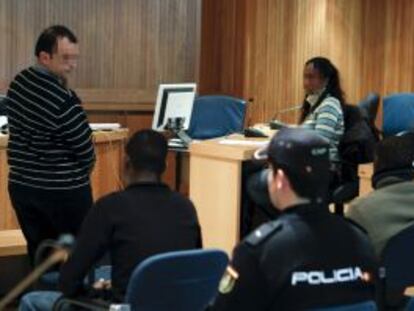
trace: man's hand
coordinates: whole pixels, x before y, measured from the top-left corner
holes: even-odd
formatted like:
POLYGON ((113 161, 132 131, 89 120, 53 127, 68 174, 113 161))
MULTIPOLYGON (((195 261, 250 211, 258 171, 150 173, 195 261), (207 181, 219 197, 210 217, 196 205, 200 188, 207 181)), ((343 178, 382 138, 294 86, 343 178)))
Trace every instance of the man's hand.
POLYGON ((97 290, 108 290, 112 288, 111 280, 108 280, 100 279, 93 284, 93 288, 97 290))

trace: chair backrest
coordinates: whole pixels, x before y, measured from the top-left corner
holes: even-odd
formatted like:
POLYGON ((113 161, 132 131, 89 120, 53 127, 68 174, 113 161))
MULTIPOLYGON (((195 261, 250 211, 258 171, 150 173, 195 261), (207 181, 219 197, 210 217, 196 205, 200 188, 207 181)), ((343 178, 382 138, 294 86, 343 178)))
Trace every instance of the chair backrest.
POLYGON ((359 106, 362 116, 372 125, 374 125, 377 116, 380 99, 380 98, 379 94, 375 93, 369 93, 367 96, 358 103, 358 108, 359 106))
POLYGON ((228 263, 228 258, 225 252, 218 250, 190 250, 184 251, 171 252, 153 256, 143 261, 134 271, 130 279, 125 299, 125 302, 131 304, 131 311, 200 311, 205 310, 208 305, 217 294, 219 282, 225 270, 228 263))
POLYGON ((371 301, 367 301, 363 302, 354 304, 341 305, 332 307, 313 309, 307 311, 376 311, 377 309, 375 302, 371 301))
POLYGON ((228 96, 214 95, 196 97, 194 102, 192 115, 189 129, 187 131, 189 136, 194 139, 205 139, 223 136, 233 133, 242 131, 246 112, 246 103, 244 100, 228 96))
POLYGON ((349 163, 358 164, 368 163, 373 161, 375 144, 380 140, 375 131, 367 119, 365 119, 361 111, 360 107, 344 103, 343 108, 345 128, 345 132, 342 138, 339 146, 339 150, 342 160, 349 163))
POLYGON ((414 93, 400 93, 390 95, 384 98, 383 103, 383 136, 390 136, 409 129, 414 127, 414 93))

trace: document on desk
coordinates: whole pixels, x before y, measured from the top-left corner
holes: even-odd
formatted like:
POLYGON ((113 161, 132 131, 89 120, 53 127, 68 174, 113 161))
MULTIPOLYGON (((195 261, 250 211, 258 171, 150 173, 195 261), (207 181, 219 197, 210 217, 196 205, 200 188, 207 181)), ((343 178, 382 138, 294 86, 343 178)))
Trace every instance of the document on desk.
POLYGON ((121 124, 117 123, 89 123, 90 126, 93 131, 101 131, 99 130, 106 131, 117 130, 121 128, 121 124))
POLYGON ((260 141, 247 140, 233 139, 224 139, 219 141, 219 144, 227 145, 242 146, 252 146, 260 148, 261 147, 265 147, 269 142, 268 140, 260 141))
POLYGON ((5 116, 0 116, 0 127, 2 127, 8 124, 8 118, 5 116))

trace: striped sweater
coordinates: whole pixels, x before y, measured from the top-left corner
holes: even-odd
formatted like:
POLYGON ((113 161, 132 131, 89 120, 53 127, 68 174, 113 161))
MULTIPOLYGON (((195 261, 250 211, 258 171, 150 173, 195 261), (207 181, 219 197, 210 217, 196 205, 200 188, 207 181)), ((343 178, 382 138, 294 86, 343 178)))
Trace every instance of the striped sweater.
POLYGON ((340 162, 340 156, 338 151, 338 147, 344 133, 344 115, 339 101, 335 97, 327 96, 322 102, 313 112, 309 114, 301 126, 307 129, 314 130, 329 141, 330 145, 330 160, 333 162, 340 162))
POLYGON ((36 67, 31 67, 19 73, 10 85, 7 95, 7 101, 6 105, 9 124, 8 161, 10 169, 9 176, 9 182, 35 188, 50 190, 69 190, 88 185, 90 181, 89 176, 95 161, 95 155, 91 136, 91 132, 86 115, 75 92, 62 86, 57 77, 41 70, 36 67))

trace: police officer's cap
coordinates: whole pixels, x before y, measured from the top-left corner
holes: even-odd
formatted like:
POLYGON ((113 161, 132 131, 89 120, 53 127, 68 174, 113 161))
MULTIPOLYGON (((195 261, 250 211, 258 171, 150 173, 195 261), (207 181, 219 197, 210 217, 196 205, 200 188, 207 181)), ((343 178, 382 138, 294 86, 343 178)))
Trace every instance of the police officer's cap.
POLYGON ((255 154, 255 159, 266 159, 272 164, 282 168, 287 168, 293 174, 299 178, 302 185, 313 190, 309 197, 313 197, 315 195, 324 194, 327 190, 325 186, 329 184, 330 176, 329 143, 326 139, 321 136, 314 131, 301 128, 283 128, 275 134, 267 147, 259 150, 255 154))

